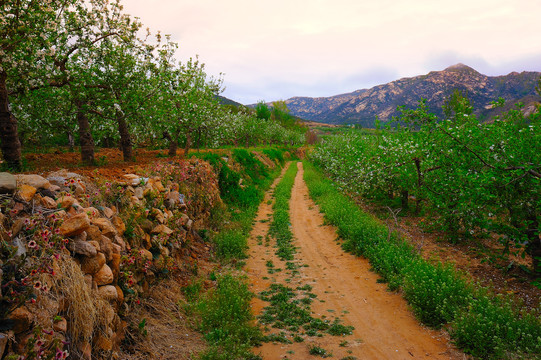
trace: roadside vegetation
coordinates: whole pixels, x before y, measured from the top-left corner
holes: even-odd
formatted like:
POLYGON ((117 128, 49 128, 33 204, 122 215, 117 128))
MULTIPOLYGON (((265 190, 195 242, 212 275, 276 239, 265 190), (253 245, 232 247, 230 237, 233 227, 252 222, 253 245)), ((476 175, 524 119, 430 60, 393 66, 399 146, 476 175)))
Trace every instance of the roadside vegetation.
POLYGON ((375 271, 380 274, 391 290, 401 290, 418 318, 424 323, 435 328, 443 327, 448 330, 456 344, 466 352, 480 358, 512 358, 516 356, 539 356, 541 352, 541 323, 539 309, 526 312, 510 297, 492 294, 489 290, 469 281, 465 275, 459 273, 450 266, 439 263, 434 264, 425 260, 417 253, 416 249, 369 214, 365 213, 351 200, 341 193, 337 184, 328 179, 310 163, 305 162, 305 180, 309 188, 311 197, 316 201, 329 223, 337 226, 345 250, 369 259, 375 271))
POLYGON ((260 359, 250 350, 262 341, 262 335, 258 326, 254 325, 250 304, 253 294, 249 291, 247 280, 240 269, 247 254, 247 240, 256 212, 265 192, 279 173, 288 153, 282 149, 261 149, 275 165, 275 169, 269 169, 252 152, 245 149, 233 149, 231 158, 211 153, 201 153, 196 155, 209 162, 218 174, 220 193, 225 206, 216 208, 211 216, 212 227, 205 235, 213 244, 215 257, 223 265, 203 278, 194 277, 185 290, 188 302, 186 306, 187 311, 196 315, 198 327, 203 333, 209 345, 208 349, 200 355, 200 359, 260 359), (201 284, 206 280, 213 282, 214 286, 206 290, 201 284))

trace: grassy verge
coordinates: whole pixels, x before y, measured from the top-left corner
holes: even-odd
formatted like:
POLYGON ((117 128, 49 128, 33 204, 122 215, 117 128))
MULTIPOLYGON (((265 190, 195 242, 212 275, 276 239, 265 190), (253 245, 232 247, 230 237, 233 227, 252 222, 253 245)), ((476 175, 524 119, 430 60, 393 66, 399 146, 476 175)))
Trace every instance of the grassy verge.
POLYGON ((412 246, 395 233, 389 232, 386 226, 364 212, 351 200, 339 192, 331 181, 323 176, 312 164, 304 162, 304 178, 310 191, 311 196, 323 212, 328 222, 336 226, 340 236, 344 241, 343 246, 345 250, 369 259, 373 267, 389 285, 392 290, 401 289, 417 317, 426 324, 435 328, 446 326, 455 343, 466 352, 480 358, 499 358, 536 357, 541 355, 541 323, 539 310, 529 313, 522 311, 512 298, 494 295, 487 289, 471 283, 451 266, 440 264, 433 264, 422 259, 412 246))
POLYGON ((274 191, 275 202, 273 206, 273 220, 270 226, 270 235, 276 239, 278 249, 277 254, 283 261, 292 260, 295 249, 291 242, 293 235, 290 228, 289 203, 296 174, 298 169, 296 163, 291 163, 291 165, 286 172, 280 182, 276 187, 274 191))
MULTIPOLYGON (((199 356, 201 360, 257 359, 261 358, 251 352, 251 348, 259 343, 262 337, 260 330, 253 322, 253 316, 250 311, 250 301, 253 295, 249 290, 246 278, 236 270, 246 257, 247 241, 258 207, 273 180, 280 172, 280 166, 272 170, 263 165, 254 154, 245 149, 233 149, 231 159, 212 153, 204 153, 199 156, 204 160, 209 161, 218 174, 220 191, 224 205, 214 209, 211 215, 211 229, 209 237, 213 244, 215 257, 223 264, 219 273, 211 273, 208 280, 214 281, 215 286, 204 293, 202 284, 204 279, 194 279, 190 285, 184 289, 188 302, 188 310, 197 314, 199 327, 209 344, 209 348, 199 356)), ((268 150, 273 154, 283 154, 281 150, 268 150)))

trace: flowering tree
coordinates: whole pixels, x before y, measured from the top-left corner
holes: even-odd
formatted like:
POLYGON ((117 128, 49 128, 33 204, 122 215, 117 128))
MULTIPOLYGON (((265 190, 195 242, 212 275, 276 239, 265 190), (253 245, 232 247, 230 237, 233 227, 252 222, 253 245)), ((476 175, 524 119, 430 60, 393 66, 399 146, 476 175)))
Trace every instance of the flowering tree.
POLYGON ((222 90, 222 80, 213 78, 207 79, 207 75, 204 70, 204 65, 197 59, 190 59, 186 64, 180 63, 174 67, 167 66, 163 76, 163 90, 160 96, 161 102, 159 106, 163 109, 162 118, 156 125, 162 128, 164 135, 170 142, 170 156, 176 155, 176 147, 180 140, 184 141, 186 154, 194 142, 199 146, 204 143, 218 115, 219 107, 217 96, 222 90))
POLYGON ((423 204, 436 223, 456 240, 485 232, 497 234, 507 250, 511 244, 522 246, 525 254, 530 254, 534 271, 540 273, 541 245, 539 236, 541 205, 541 117, 539 111, 526 117, 519 107, 506 113, 492 123, 480 123, 472 113, 472 107, 468 100, 459 93, 455 93, 446 104, 444 110, 447 118, 439 119, 427 112, 423 102, 414 110, 402 109, 402 115, 398 120, 401 125, 372 135, 354 133, 330 139, 316 149, 312 156, 322 167, 344 186, 368 197, 379 198, 401 196, 401 209, 407 209, 410 195, 415 196, 418 213, 423 204))
POLYGON ((35 0, 22 1, 18 0, 5 0, 0 2, 0 136, 1 148, 4 159, 9 166, 19 170, 21 163, 21 146, 18 135, 17 121, 11 111, 10 102, 10 97, 26 92, 29 88, 41 85, 55 85, 52 72, 52 61, 55 54, 54 42, 58 36, 58 18, 71 6, 75 4, 77 0, 49 0, 45 4, 41 1, 35 0))

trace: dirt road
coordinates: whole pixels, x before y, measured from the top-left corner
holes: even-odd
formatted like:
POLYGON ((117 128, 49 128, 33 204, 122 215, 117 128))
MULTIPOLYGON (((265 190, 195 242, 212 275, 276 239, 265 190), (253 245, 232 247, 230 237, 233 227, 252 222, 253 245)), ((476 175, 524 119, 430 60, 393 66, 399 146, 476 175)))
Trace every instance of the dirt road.
MULTIPOLYGON (((464 359, 463 355, 451 347, 445 334, 422 327, 409 310, 405 301, 399 294, 386 291, 386 285, 377 282, 379 276, 370 271, 369 261, 344 252, 337 241, 337 235, 334 227, 323 225, 323 216, 308 195, 308 190, 303 180, 302 163, 291 163, 299 169, 292 192, 290 207, 291 226, 297 251, 294 262, 299 265, 297 272, 287 271, 287 267, 274 253, 276 249, 263 239, 267 234, 272 212, 270 193, 262 204, 250 240, 250 255, 246 268, 252 283, 252 290, 257 294, 266 289, 273 283, 286 284, 293 287, 309 284, 312 288, 311 292, 317 296, 311 307, 312 316, 324 319, 339 318, 343 324, 354 326, 353 334, 345 336, 332 336, 327 334, 322 337, 303 335, 304 341, 290 344, 268 343, 254 350, 266 360, 281 359, 303 359, 318 358, 310 353, 315 347, 323 349, 338 359, 464 359), (269 272, 269 262, 274 263, 274 268, 286 271, 269 272)), ((267 304, 257 298, 253 304, 254 310, 258 315, 267 304)), ((273 334, 278 332, 274 329, 269 329, 273 334)))

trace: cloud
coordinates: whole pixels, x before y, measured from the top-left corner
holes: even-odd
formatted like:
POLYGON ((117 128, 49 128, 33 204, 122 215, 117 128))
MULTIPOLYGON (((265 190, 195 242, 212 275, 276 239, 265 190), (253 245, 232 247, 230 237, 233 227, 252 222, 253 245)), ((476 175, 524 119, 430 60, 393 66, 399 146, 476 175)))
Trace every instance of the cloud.
POLYGON ((541 70, 541 43, 538 38, 539 18, 541 2, 529 0, 456 0, 450 3, 431 0, 314 0, 309 3, 303 0, 275 0, 271 2, 246 0, 124 0, 126 11, 139 17, 146 26, 172 34, 173 39, 179 42, 179 58, 184 60, 197 54, 206 63, 209 74, 225 73, 226 95, 241 102, 282 99, 297 95, 326 96, 372 86, 402 77, 419 75, 434 70, 440 70, 460 61, 488 75, 498 75, 512 71, 541 70))

